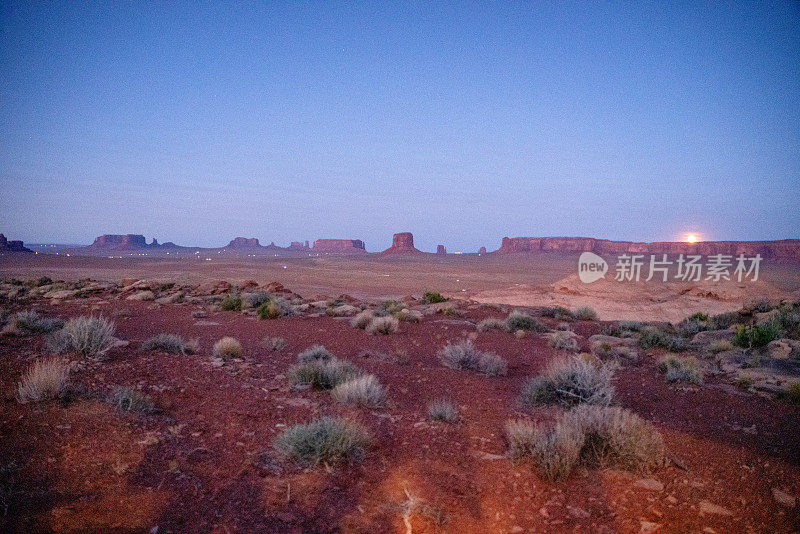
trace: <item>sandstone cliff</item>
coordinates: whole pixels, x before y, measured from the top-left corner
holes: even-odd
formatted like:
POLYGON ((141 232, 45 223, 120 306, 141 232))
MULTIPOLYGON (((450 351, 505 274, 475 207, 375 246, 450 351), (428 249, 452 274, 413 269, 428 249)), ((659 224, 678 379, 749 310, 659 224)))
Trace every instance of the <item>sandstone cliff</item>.
POLYGON ((364 242, 360 240, 340 239, 319 239, 315 241, 311 250, 315 252, 343 254, 354 253, 366 253, 364 242))
POLYGON ((405 232, 401 233, 393 234, 393 242, 391 247, 382 252, 382 254, 421 254, 423 253, 414 247, 413 238, 413 234, 409 232, 405 232))
POLYGON ((24 246, 23 241, 19 240, 9 240, 2 234, 0 234, 0 252, 13 252, 32 253, 32 251, 24 246))

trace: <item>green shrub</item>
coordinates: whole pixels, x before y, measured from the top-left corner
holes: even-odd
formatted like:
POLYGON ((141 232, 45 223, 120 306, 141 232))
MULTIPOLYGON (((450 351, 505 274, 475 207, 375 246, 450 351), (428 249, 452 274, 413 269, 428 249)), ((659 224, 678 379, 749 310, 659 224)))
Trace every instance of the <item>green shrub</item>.
POLYGON ((641 333, 638 342, 640 347, 645 350, 650 348, 657 347, 663 348, 673 352, 681 352, 687 350, 689 346, 688 342, 684 339, 678 336, 671 336, 660 330, 653 328, 646 328, 641 333))
POLYGON ((771 341, 779 337, 780 329, 774 322, 763 323, 765 324, 741 325, 737 325, 733 341, 735 345, 746 348, 756 348, 765 346, 771 341))
POLYGON ((325 360, 312 360, 299 363, 290 368, 288 374, 290 383, 294 386, 310 386, 319 389, 332 389, 340 384, 352 379, 356 378, 361 375, 361 370, 352 363, 345 361, 332 358, 325 360))
POLYGON ((692 357, 681 358, 674 355, 665 355, 659 362, 657 366, 660 372, 664 373, 667 382, 682 382, 700 384, 703 382, 703 374, 696 359, 692 357))
POLYGON ((229 294, 224 297, 221 303, 221 308, 226 311, 241 311, 242 307, 242 299, 237 295, 233 294, 229 294))
POLYGON ((509 315, 506 320, 506 329, 512 332, 519 330, 542 332, 547 331, 547 328, 537 319, 523 312, 514 309, 509 315))
POLYGON ((609 366, 595 366, 578 357, 571 357, 551 361, 543 373, 539 376, 529 379, 524 386, 519 401, 526 406, 534 406, 548 404, 558 404, 567 407, 582 403, 606 406, 610 404, 614 395, 614 386, 610 383, 614 373, 609 366))
POLYGON ((428 415, 431 420, 449 423, 453 423, 457 422, 459 418, 457 408, 450 402, 443 399, 439 399, 428 404, 427 411, 428 415))
POLYGON ((266 302, 265 302, 258 307, 257 312, 260 319, 264 320, 277 318, 287 316, 292 314, 292 309, 290 304, 284 299, 280 297, 272 297, 266 302))
POLYGON ((140 350, 144 352, 157 351, 175 354, 183 354, 187 352, 187 344, 180 336, 173 334, 163 334, 163 333, 145 340, 141 345, 140 350))
POLYGON ((584 320, 588 321, 597 319, 597 312, 590 307, 585 306, 578 308, 572 312, 572 317, 579 320, 584 320))
POLYGON ((120 412, 131 412, 143 415, 148 415, 158 412, 155 404, 150 397, 128 387, 116 387, 112 393, 110 399, 111 404, 120 412))
POLYGON ((368 408, 374 408, 379 407, 384 403, 386 395, 385 390, 378 380, 374 375, 365 375, 350 379, 336 386, 331 393, 333 399, 338 402, 344 404, 351 404, 368 408))
POLYGON ((307 466, 322 463, 331 463, 344 460, 353 461, 360 461, 364 454, 364 447, 368 444, 370 437, 366 429, 357 423, 340 418, 326 416, 306 424, 299 424, 288 428, 276 437, 274 444, 275 449, 299 464, 307 466))
POLYGON ((541 477, 551 480, 565 478, 578 464, 590 467, 612 467, 639 472, 647 472, 664 465, 666 454, 662 436, 653 425, 627 410, 617 407, 610 407, 582 405, 562 415, 554 426, 547 427, 522 420, 510 421, 506 426, 506 436, 509 444, 510 456, 515 459, 530 459, 541 477))
POLYGON ((422 302, 426 304, 434 304, 444 302, 448 300, 448 299, 444 297, 438 292, 425 291, 422 298, 422 302))
POLYGON ((51 351, 58 353, 72 352, 87 357, 93 357, 102 356, 117 343, 114 337, 115 327, 114 323, 101 316, 83 316, 68 320, 62 329, 53 333, 47 340, 47 345, 51 351))
POLYGON ((773 319, 775 323, 782 331, 786 336, 795 339, 800 339, 800 306, 796 302, 794 305, 788 304, 781 306, 776 312, 773 319))

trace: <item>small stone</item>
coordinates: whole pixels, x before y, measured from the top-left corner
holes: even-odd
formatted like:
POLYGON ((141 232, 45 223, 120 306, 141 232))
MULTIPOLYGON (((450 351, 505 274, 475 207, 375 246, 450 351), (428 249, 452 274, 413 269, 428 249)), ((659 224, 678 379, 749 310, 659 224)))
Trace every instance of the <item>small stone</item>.
POLYGON ((702 515, 710 514, 715 515, 732 516, 733 514, 731 511, 723 507, 704 500, 699 503, 700 513, 702 515))
POLYGON ((590 512, 578 507, 568 506, 566 508, 570 515, 576 518, 581 519, 589 518, 591 516, 590 512))
POLYGON ((645 479, 641 479, 635 482, 634 486, 638 488, 644 489, 650 491, 663 491, 664 487, 663 483, 657 480, 650 478, 645 479))
POLYGON ((772 492, 775 499, 778 503, 786 507, 790 508, 794 508, 796 504, 796 498, 788 493, 785 492, 777 488, 772 488, 772 492))
POLYGON ((656 532, 661 528, 660 524, 642 520, 640 523, 640 527, 639 534, 652 534, 656 532))

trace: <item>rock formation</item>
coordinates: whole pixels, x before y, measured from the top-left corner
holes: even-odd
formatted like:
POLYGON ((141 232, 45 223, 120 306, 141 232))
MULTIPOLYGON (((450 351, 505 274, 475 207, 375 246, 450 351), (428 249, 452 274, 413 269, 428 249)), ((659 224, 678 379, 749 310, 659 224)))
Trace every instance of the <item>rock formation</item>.
POLYGON ((759 254, 766 259, 789 259, 800 260, 800 240, 796 239, 773 241, 713 241, 692 243, 684 242, 655 242, 651 243, 619 241, 579 237, 504 237, 500 248, 497 252, 502 254, 557 251, 574 252, 592 252, 596 254, 615 255, 625 253, 648 254, 688 254, 711 255, 719 254, 732 255, 744 254, 748 256, 759 254))
POLYGON ((318 239, 315 242, 311 250, 315 252, 343 254, 356 253, 366 253, 364 242, 360 240, 340 239, 318 239))
POLYGON ((297 241, 292 241, 288 248, 289 250, 296 251, 306 251, 310 250, 309 244, 308 240, 304 243, 297 241))
POLYGON ((486 254, 487 252, 487 251, 485 246, 481 246, 478 251, 479 254, 486 254))
POLYGON ((3 234, 0 234, 0 252, 15 252, 32 253, 32 251, 24 246, 23 241, 19 240, 13 240, 9 241, 3 234))
POLYGON ((97 237, 95 240, 88 248, 103 250, 115 250, 119 251, 130 250, 135 250, 147 248, 147 244, 144 236, 136 234, 117 235, 107 234, 97 237))
POLYGON ((437 254, 447 254, 445 246, 441 244, 437 245, 437 254))
POLYGON ((230 241, 226 248, 239 249, 245 249, 260 248, 261 246, 257 238, 251 238, 237 237, 230 241))
POLYGON ((419 254, 422 252, 414 247, 413 238, 413 234, 409 232, 400 233, 394 234, 392 246, 388 249, 382 252, 382 254, 419 254))

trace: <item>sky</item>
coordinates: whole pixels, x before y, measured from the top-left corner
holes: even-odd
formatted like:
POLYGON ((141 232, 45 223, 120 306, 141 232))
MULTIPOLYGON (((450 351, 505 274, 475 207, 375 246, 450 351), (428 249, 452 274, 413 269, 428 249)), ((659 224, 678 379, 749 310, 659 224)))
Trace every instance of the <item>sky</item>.
POLYGON ((800 238, 800 2, 346 2, 1 2, 0 7, 0 233, 32 243, 87 243, 105 233, 137 233, 182 245, 222 246, 235 236, 256 237, 263 243, 326 238, 363 239, 371 252, 389 247, 394 232, 411 231, 422 250, 475 251, 481 246, 496 250, 503 236, 581 236, 640 241, 680 240, 690 232, 710 241, 800 238))

